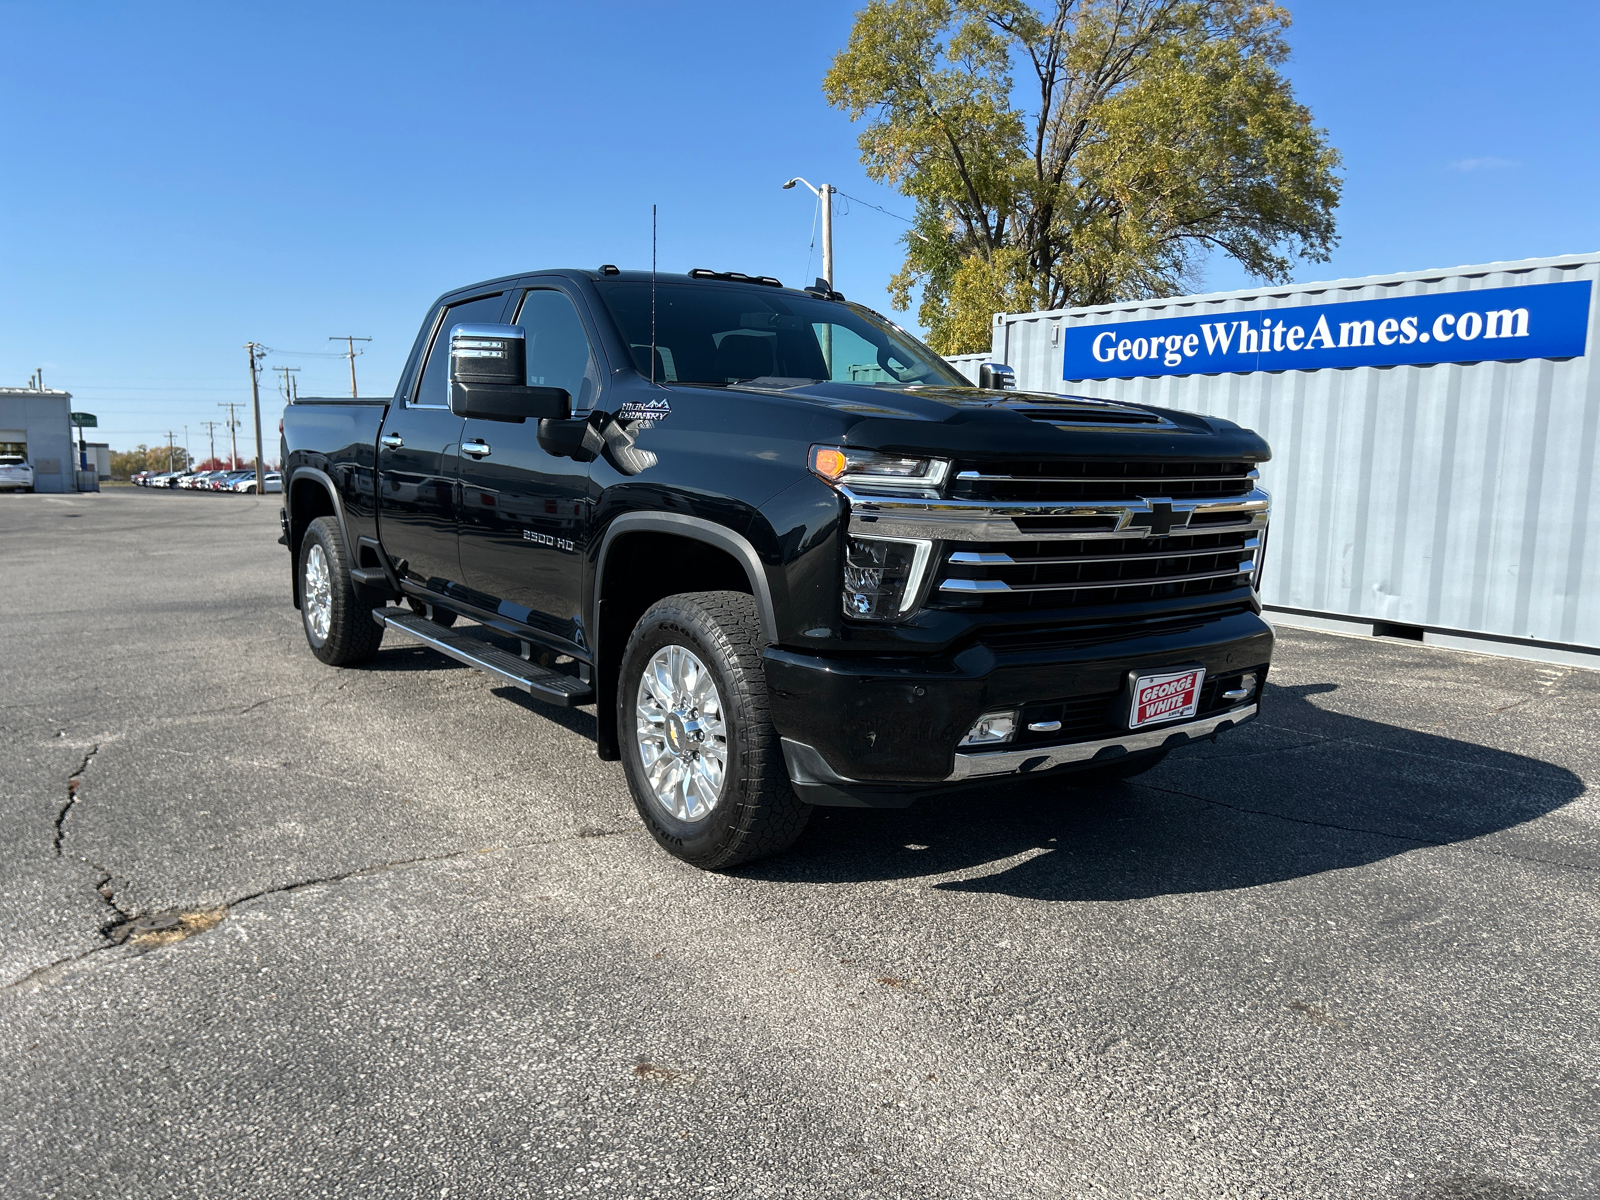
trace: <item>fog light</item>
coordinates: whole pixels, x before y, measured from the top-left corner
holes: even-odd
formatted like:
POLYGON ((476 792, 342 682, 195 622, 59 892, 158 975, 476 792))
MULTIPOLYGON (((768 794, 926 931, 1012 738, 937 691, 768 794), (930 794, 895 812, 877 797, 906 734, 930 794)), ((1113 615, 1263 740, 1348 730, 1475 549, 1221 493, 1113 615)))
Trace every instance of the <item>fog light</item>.
POLYGON ((1011 740, 1016 732, 1017 710, 1005 710, 985 714, 977 720, 960 742, 960 747, 1004 744, 1011 740))

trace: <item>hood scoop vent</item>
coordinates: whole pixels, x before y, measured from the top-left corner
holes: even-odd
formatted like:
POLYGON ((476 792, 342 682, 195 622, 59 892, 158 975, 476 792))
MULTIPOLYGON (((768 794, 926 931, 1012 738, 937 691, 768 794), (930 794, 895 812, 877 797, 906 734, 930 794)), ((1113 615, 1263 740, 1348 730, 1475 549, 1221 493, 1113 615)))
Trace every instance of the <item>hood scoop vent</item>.
POLYGON ((1110 401, 1086 397, 1068 396, 1047 399, 1027 395, 999 405, 1033 420, 1049 423, 1065 429, 1141 426, 1148 427, 1170 427, 1171 423, 1155 412, 1110 401))

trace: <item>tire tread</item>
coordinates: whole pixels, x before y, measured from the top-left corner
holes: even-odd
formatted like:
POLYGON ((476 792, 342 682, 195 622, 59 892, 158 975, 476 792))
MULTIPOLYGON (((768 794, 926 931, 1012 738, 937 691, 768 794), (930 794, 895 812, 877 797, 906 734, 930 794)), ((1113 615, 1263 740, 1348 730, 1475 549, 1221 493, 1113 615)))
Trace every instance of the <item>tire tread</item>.
POLYGON ((739 723, 741 778, 725 781, 724 789, 737 791, 741 802, 729 836, 710 853, 692 856, 672 851, 698 867, 721 871, 783 851, 798 838, 808 822, 812 807, 797 796, 789 780, 778 733, 773 725, 762 660, 764 642, 755 601, 749 594, 727 590, 675 594, 656 603, 642 616, 635 633, 672 614, 681 614, 680 620, 723 641, 722 653, 737 668, 737 678, 726 681, 735 694, 728 699, 746 718, 739 723))
POLYGON ((329 515, 311 521, 302 543, 302 577, 306 543, 314 538, 322 544, 329 560, 332 606, 329 637, 322 647, 312 647, 314 654, 322 661, 333 666, 352 666, 368 662, 377 654, 385 630, 373 620, 369 605, 364 605, 350 576, 349 557, 337 520, 329 515))

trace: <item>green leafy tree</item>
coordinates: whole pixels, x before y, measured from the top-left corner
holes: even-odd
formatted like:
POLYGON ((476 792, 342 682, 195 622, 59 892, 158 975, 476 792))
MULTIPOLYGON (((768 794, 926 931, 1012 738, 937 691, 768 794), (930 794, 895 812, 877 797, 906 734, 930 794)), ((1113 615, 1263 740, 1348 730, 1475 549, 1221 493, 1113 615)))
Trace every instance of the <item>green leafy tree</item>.
MULTIPOLYGON (((165 444, 152 447, 140 443, 133 451, 114 451, 111 455, 111 473, 113 478, 126 479, 140 471, 164 472, 168 470, 169 454, 168 448, 165 444)), ((177 447, 172 450, 171 461, 173 469, 187 469, 187 457, 182 447, 177 447)))
POLYGON ((1333 213, 1340 195, 1339 158, 1279 70, 1288 55, 1286 10, 1250 0, 1059 0, 1044 13, 1019 0, 874 0, 856 15, 847 46, 835 58, 823 84, 828 102, 867 124, 858 141, 870 175, 916 199, 916 216, 902 269, 891 280, 892 301, 903 311, 921 284, 920 319, 935 350, 948 354, 988 349, 992 313, 1097 304, 1192 291, 1207 255, 1220 249, 1266 282, 1287 282, 1294 260, 1326 261, 1335 240, 1333 213))

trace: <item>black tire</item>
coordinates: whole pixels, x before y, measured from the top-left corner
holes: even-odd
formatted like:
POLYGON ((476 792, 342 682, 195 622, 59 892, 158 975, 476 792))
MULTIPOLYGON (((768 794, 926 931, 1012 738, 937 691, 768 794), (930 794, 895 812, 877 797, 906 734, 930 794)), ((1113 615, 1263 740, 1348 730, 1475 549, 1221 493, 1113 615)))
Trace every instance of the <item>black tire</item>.
POLYGON ((760 625, 753 597, 742 593, 719 591, 673 595, 652 606, 635 626, 623 656, 618 685, 618 723, 624 767, 637 812, 657 842, 670 853, 692 865, 709 870, 724 870, 787 849, 803 831, 811 811, 790 785, 777 733, 772 723, 762 664, 760 625), (718 797, 707 814, 689 822, 668 811, 650 783, 636 726, 636 710, 643 673, 658 652, 673 645, 689 650, 706 668, 720 698, 725 733, 725 768, 718 797))
MULTIPOLYGON (((447 628, 453 626, 458 619, 458 615, 455 611, 446 609, 437 605, 433 605, 432 621, 439 626, 447 628)), ((429 604, 415 597, 407 596, 405 600, 415 615, 427 617, 429 604)))
POLYGON ((1118 759, 1112 763, 1069 773, 1062 777, 1064 782, 1075 787, 1096 787, 1109 785, 1141 775, 1159 765, 1168 756, 1169 750, 1161 750, 1137 752, 1118 759))
POLYGON ((336 518, 325 516, 312 520, 300 545, 299 573, 303 626, 311 649, 319 660, 333 666, 349 666, 371 661, 380 646, 384 630, 371 618, 372 605, 362 601, 350 577, 349 558, 336 518), (317 617, 321 609, 308 573, 319 552, 327 574, 327 630, 319 636, 317 617))

